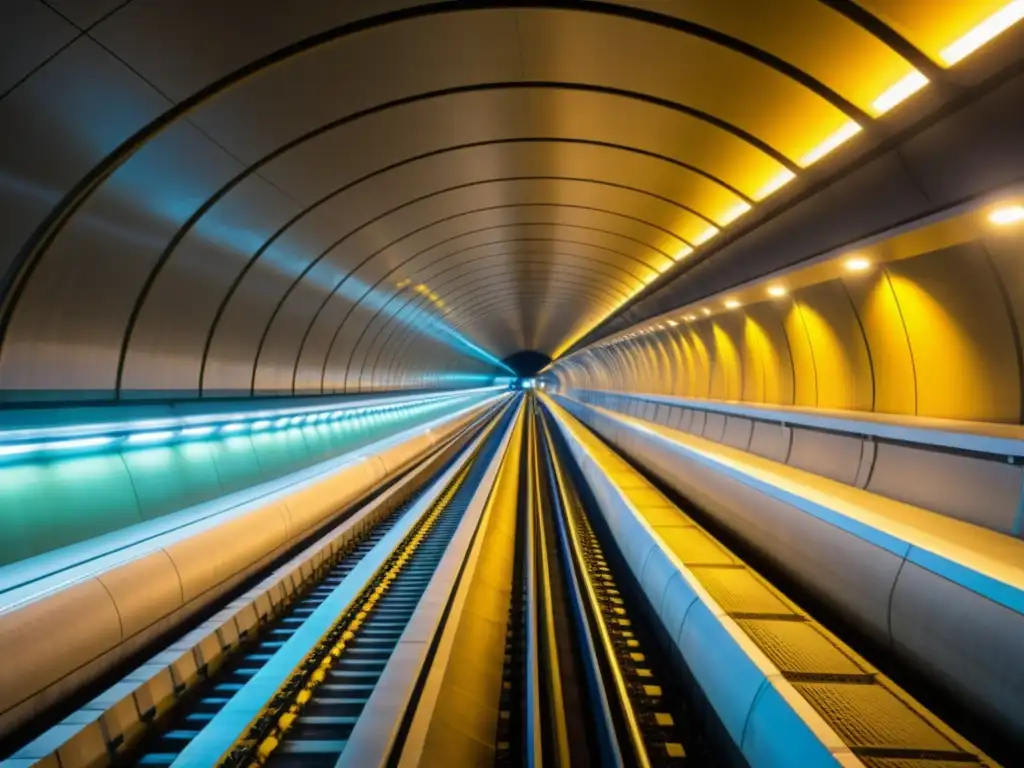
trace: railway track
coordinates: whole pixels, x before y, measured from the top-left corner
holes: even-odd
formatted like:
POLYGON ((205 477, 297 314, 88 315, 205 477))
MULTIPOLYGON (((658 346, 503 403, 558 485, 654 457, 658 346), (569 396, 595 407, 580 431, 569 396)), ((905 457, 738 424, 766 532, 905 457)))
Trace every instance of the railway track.
MULTIPOLYGON (((652 487, 639 472, 563 415, 529 395, 507 405, 464 446, 452 443, 420 469, 363 530, 317 564, 287 604, 214 667, 202 670, 203 680, 111 762, 118 765, 304 768, 445 765, 445 733, 474 743, 454 751, 475 766, 701 768, 747 758, 701 681, 708 670, 693 666, 678 638, 687 616, 712 601, 699 647, 727 644, 741 632, 759 649, 754 665, 778 664, 775 679, 808 697, 801 711, 853 743, 851 765, 887 768, 954 762, 959 765, 995 766, 761 578, 652 487), (815 704, 821 691, 844 695, 852 689, 886 698, 903 731, 883 730, 876 711, 866 705, 838 714, 815 704), (471 723, 464 734, 448 726, 460 706, 471 723), (448 670, 462 664, 484 679, 484 686, 448 670), (809 637, 816 642, 817 656, 799 656, 809 637), (717 631, 714 619, 734 634, 703 641, 717 631), (706 592, 687 596, 686 585, 697 581, 706 592), (719 583, 728 578, 744 587, 731 592, 719 583), (763 639, 771 629, 781 638, 771 646, 763 639), (494 642, 505 625, 503 655, 494 642)), ((732 666, 715 672, 720 685, 728 685, 749 661, 733 652, 732 666)))

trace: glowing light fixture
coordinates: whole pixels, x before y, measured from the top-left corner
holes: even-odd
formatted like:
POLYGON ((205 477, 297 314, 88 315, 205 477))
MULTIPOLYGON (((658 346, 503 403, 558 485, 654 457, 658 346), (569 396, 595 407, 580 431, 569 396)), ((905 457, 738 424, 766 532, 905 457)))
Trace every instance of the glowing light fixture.
POLYGON ((734 221, 738 218, 743 215, 751 209, 750 205, 744 201, 740 201, 725 212, 719 219, 719 223, 724 226, 734 221))
POLYGON ((213 426, 198 426, 183 429, 181 432, 182 437, 189 438, 195 438, 209 436, 217 429, 213 426))
POLYGON ((928 84, 929 80, 915 69, 877 97, 872 104, 873 109, 879 114, 884 114, 928 84))
POLYGON ((695 238, 693 242, 697 245, 703 244, 713 238, 720 231, 715 227, 709 226, 695 238))
POLYGON ((711 315, 711 311, 710 309, 706 307, 702 309, 702 311, 705 316, 709 316, 711 315))
POLYGON ((684 245, 678 250, 674 256, 674 260, 678 261, 684 258, 689 255, 693 252, 693 248, 689 246, 684 245))
POLYGON ((63 451, 82 450, 106 446, 114 442, 115 438, 107 436, 98 436, 94 437, 71 439, 45 443, 24 443, 0 446, 0 456, 13 456, 44 451, 63 451))
POLYGON ((861 272, 867 270, 871 264, 870 260, 864 257, 851 257, 844 262, 844 268, 850 272, 861 272))
POLYGON ((1006 226, 1018 223, 1024 221, 1024 205, 1007 205, 994 209, 988 216, 988 220, 993 224, 1000 226, 1006 226))
POLYGON ((688 322, 692 322, 696 320, 696 316, 692 314, 687 314, 684 319, 688 322))
POLYGON ((667 322, 670 327, 677 327, 677 322, 672 320, 668 320, 667 322))
POLYGON ((960 61, 1015 24, 1024 17, 1024 0, 1014 0, 997 11, 940 52, 940 56, 946 65, 950 66, 960 61))
POLYGON ((95 436, 97 437, 82 438, 62 441, 48 444, 42 447, 48 450, 79 450, 106 446, 114 442, 115 438, 108 436, 95 436))
POLYGON ((788 169, 783 169, 755 194, 754 198, 759 201, 766 198, 796 178, 796 174, 788 169))
POLYGON ((735 299, 728 299, 724 301, 724 306, 728 309, 735 309, 740 307, 740 302, 735 299))
POLYGON ((786 288, 780 285, 773 285, 768 287, 767 292, 769 296, 778 298, 787 295, 787 291, 786 288))
POLYGON ((174 438, 176 434, 174 431, 156 431, 152 432, 143 432, 130 435, 127 439, 128 444, 152 444, 166 442, 174 438))
POLYGON ((239 422, 227 424, 220 429, 224 433, 236 433, 241 431, 245 428, 246 424, 239 422))
POLYGON ((861 131, 862 127, 854 121, 850 120, 842 125, 839 129, 801 159, 801 166, 810 166, 827 155, 861 131))
POLYGON ((40 450, 44 447, 38 444, 31 443, 29 444, 0 445, 0 457, 7 456, 17 456, 35 452, 40 450))

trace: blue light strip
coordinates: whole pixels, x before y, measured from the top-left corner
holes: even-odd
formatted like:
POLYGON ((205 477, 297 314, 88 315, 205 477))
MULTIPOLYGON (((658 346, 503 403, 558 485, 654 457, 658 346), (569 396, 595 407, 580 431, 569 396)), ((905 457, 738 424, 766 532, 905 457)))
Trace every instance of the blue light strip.
POLYGON ((306 425, 405 411, 428 405, 464 399, 489 392, 497 392, 504 388, 491 386, 438 394, 393 397, 381 402, 361 401, 346 405, 331 404, 311 407, 268 409, 249 411, 207 414, 148 420, 71 425, 67 426, 0 431, 0 462, 115 448, 134 448, 168 444, 232 434, 264 433, 306 425))

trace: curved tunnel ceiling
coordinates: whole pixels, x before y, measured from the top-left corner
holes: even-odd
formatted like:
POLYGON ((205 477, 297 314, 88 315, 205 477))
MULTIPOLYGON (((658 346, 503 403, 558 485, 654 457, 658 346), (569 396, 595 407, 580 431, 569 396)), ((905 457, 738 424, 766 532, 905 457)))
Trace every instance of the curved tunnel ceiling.
POLYGON ((943 4, 943 10, 895 0, 744 2, 437 2, 295 3, 192 0, 176 4, 19 0, 4 34, 18 44, 0 69, 0 273, 5 276, 0 335, 0 387, 8 400, 31 399, 43 391, 103 398, 159 393, 209 394, 322 392, 442 385, 492 373, 502 360, 524 349, 554 357, 733 221, 855 133, 866 143, 882 138, 875 119, 915 88, 947 82, 948 45, 1002 3, 943 4))

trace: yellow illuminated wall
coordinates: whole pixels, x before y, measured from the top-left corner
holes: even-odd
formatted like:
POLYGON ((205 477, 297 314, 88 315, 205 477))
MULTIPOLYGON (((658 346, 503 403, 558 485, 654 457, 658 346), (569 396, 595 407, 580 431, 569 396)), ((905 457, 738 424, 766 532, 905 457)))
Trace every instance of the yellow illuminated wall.
POLYGON ((1021 339, 1024 335, 1024 233, 1015 236, 975 240, 912 257, 876 265, 865 273, 835 278, 800 288, 787 295, 705 315, 698 314, 673 326, 666 325, 599 350, 583 351, 555 369, 563 387, 665 394, 693 398, 982 421, 1022 423, 1021 339))

